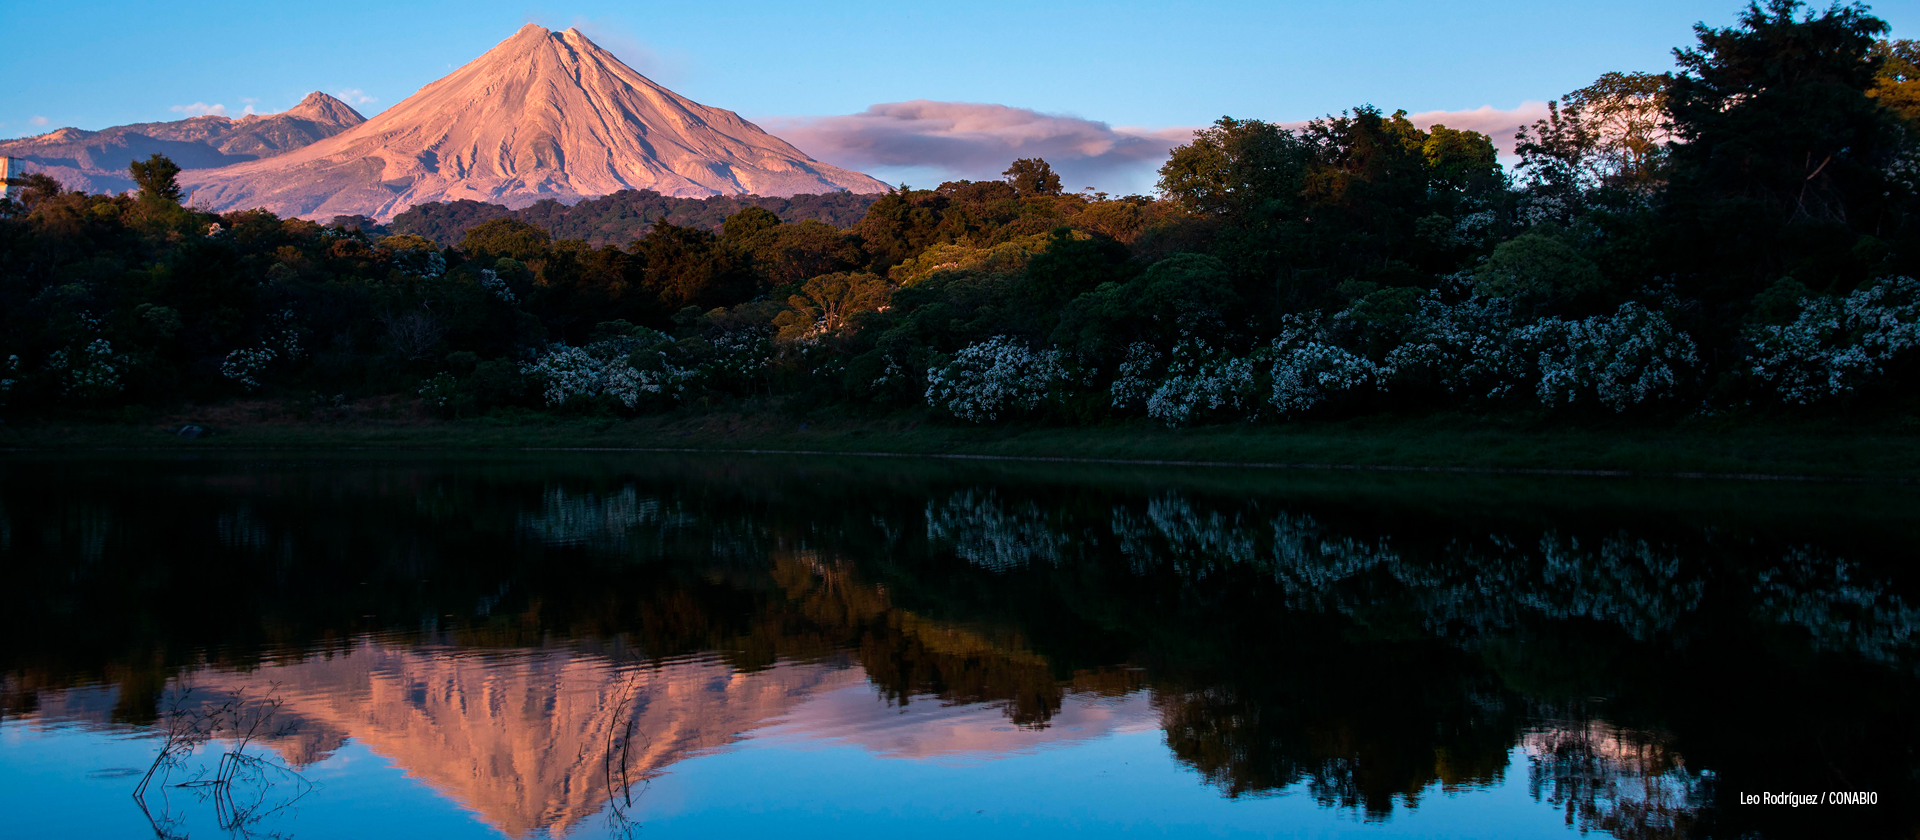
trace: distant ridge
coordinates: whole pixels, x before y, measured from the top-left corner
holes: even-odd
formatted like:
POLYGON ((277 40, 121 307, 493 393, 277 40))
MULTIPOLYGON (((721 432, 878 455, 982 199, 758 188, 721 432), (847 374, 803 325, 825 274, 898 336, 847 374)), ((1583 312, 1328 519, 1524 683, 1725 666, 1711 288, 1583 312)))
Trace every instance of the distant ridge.
POLYGON ((0 154, 26 160, 30 171, 52 175, 69 188, 99 193, 114 193, 134 188, 128 173, 128 164, 159 152, 185 169, 211 168, 272 157, 314 143, 365 122, 365 118, 341 100, 315 91, 294 107, 278 114, 244 116, 237 119, 210 115, 165 122, 131 124, 92 131, 68 127, 37 136, 0 142, 0 154))
POLYGON ((557 33, 529 24, 482 56, 353 129, 279 157, 186 173, 180 178, 196 206, 216 211, 261 207, 281 215, 324 219, 343 214, 387 219, 415 204, 472 200, 520 208, 543 199, 572 200, 639 188, 677 197, 743 194, 774 196, 842 191, 883 193, 889 186, 869 176, 823 164, 731 112, 697 104, 647 79, 573 29, 557 33))

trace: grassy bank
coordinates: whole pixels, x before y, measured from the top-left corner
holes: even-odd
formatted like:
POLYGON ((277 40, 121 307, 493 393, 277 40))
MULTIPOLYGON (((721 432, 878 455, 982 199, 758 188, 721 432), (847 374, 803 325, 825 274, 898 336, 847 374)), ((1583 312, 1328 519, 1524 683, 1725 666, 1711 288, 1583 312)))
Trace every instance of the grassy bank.
POLYGON ((884 418, 811 415, 803 418, 779 411, 708 411, 627 419, 562 417, 526 414, 449 421, 424 418, 404 404, 373 403, 339 411, 292 411, 267 403, 241 403, 111 421, 101 419, 13 420, 0 426, 0 448, 41 451, 380 448, 466 450, 545 448, 610 448, 803 451, 1496 470, 1616 471, 1652 475, 1698 473, 1920 479, 1920 424, 1905 416, 1853 422, 1771 418, 1700 420, 1658 424, 1582 424, 1527 417, 1492 418, 1444 415, 1413 418, 1384 417, 1258 425, 1239 424, 1175 430, 1146 422, 1067 428, 1017 424, 984 427, 960 426, 911 415, 884 418), (210 430, 198 439, 183 438, 174 431, 189 422, 210 430))

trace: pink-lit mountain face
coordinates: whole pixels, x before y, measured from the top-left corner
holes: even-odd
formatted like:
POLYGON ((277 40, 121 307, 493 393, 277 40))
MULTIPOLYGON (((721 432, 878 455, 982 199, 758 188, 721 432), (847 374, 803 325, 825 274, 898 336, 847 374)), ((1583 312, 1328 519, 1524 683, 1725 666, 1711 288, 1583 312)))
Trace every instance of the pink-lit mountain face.
POLYGON ((642 188, 681 198, 746 193, 771 196, 840 191, 882 192, 888 185, 866 175, 823 164, 731 112, 697 104, 649 80, 573 29, 557 33, 530 24, 479 58, 351 130, 275 158, 186 173, 180 178, 195 206, 217 211, 262 207, 283 216, 322 218, 359 213, 384 219, 418 203, 469 199, 520 207, 548 197, 568 201, 642 188))

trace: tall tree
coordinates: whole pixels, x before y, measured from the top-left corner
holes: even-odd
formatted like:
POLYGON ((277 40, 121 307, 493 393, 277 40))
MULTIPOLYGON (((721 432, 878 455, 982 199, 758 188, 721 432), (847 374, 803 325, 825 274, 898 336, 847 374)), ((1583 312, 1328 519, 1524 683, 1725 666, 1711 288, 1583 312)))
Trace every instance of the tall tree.
POLYGON ((1683 72, 1672 79, 1666 104, 1678 143, 1673 145, 1669 209, 1677 232, 1690 241, 1677 243, 1677 257, 1691 256, 1707 297, 1730 299, 1752 294, 1786 273, 1817 286, 1857 279, 1861 267, 1848 258, 1861 235, 1889 237, 1899 223, 1886 173, 1902 139, 1898 116, 1867 95, 1885 59, 1874 52, 1875 38, 1889 27, 1857 3, 1802 15, 1798 0, 1770 0, 1766 6, 1750 4, 1735 27, 1716 29, 1696 24, 1697 47, 1674 51, 1683 72))
POLYGON ((130 173, 138 188, 138 198, 144 202, 178 204, 182 195, 176 179, 182 169, 163 154, 154 153, 145 161, 135 161, 130 164, 130 173))
POLYGON ((1158 187, 1165 195, 1192 213, 1219 216, 1246 214, 1274 201, 1291 207, 1300 192, 1310 159, 1310 151, 1302 139, 1283 127, 1257 120, 1242 120, 1224 116, 1211 127, 1196 132, 1192 142, 1173 149, 1167 162, 1161 167, 1158 187))
POLYGON ((1009 168, 1002 173, 1020 197, 1024 198, 1043 195, 1059 195, 1062 191, 1061 180, 1044 159, 1016 159, 1009 168))

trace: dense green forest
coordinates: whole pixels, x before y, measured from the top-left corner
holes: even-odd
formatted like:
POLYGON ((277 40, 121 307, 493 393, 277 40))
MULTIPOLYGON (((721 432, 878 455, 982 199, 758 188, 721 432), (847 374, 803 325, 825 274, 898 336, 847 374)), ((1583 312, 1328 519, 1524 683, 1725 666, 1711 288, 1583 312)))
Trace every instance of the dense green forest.
POLYGON ((461 417, 497 410, 632 413, 728 403, 883 412, 915 410, 954 420, 1087 423, 1138 415, 1171 425, 1442 409, 1660 418, 1762 411, 1914 410, 1920 318, 1920 44, 1885 40, 1890 27, 1859 4, 1818 10, 1776 0, 1746 8, 1733 28, 1699 27, 1672 74, 1610 73, 1556 101, 1549 117, 1521 133, 1510 172, 1489 138, 1365 105, 1294 128, 1226 117, 1171 152, 1154 197, 1066 193, 1044 160, 1015 160, 1002 179, 883 194, 687 200, 631 191, 569 207, 550 202, 517 211, 469 202, 414 208, 384 227, 356 218, 325 225, 253 211, 212 215, 181 206, 174 165, 159 157, 132 166, 138 194, 86 196, 34 175, 0 214, 0 398, 13 416, 264 397, 418 395, 425 410, 461 417))

